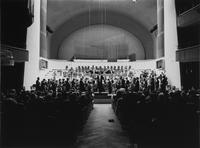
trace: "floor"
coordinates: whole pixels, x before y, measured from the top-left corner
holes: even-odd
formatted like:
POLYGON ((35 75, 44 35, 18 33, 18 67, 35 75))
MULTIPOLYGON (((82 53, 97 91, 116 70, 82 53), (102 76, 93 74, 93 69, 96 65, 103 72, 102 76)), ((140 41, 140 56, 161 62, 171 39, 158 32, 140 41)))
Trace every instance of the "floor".
POLYGON ((119 122, 112 109, 111 104, 94 104, 94 108, 91 113, 86 124, 85 125, 83 130, 79 135, 77 139, 77 141, 74 147, 77 148, 131 148, 133 147, 130 142, 128 136, 125 131, 123 131, 119 122))

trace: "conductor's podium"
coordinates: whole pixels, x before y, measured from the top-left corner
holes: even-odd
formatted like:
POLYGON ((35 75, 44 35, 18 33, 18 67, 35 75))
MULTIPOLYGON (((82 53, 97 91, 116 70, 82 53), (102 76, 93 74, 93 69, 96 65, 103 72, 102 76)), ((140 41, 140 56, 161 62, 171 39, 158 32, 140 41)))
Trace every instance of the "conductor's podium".
POLYGON ((94 103, 97 104, 111 104, 111 99, 112 95, 110 94, 107 93, 109 92, 104 92, 98 93, 100 92, 94 92, 94 103))

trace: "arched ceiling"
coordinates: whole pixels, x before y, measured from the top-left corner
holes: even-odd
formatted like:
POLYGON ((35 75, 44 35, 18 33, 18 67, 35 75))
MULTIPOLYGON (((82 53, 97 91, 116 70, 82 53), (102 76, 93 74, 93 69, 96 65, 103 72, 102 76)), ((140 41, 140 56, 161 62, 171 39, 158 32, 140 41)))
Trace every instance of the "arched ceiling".
POLYGON ((143 60, 145 56, 145 52, 143 47, 140 41, 134 36, 130 33, 120 28, 107 25, 92 25, 94 26, 86 27, 75 32, 63 41, 58 51, 58 58, 61 59, 68 60, 73 59, 73 57, 77 59, 108 59, 112 58, 121 59, 126 59, 133 54, 137 55, 136 56, 136 60, 143 60), (87 36, 87 38, 84 37, 87 36))
POLYGON ((103 8, 109 10, 116 11, 130 17, 142 25, 149 30, 156 24, 157 20, 157 0, 137 0, 137 2, 133 2, 132 0, 48 0, 47 6, 48 4, 47 13, 48 13, 47 18, 47 22, 50 27, 54 30, 55 30, 61 25, 65 22, 78 14, 88 11, 89 9, 94 10, 103 8))
POLYGON ((156 18, 157 7, 156 0, 138 0, 135 3, 130 0, 48 0, 47 15, 47 25, 51 27, 54 32, 48 36, 49 48, 48 57, 56 59, 58 56, 57 54, 62 42, 70 35, 74 32, 90 25, 97 25, 102 24, 109 25, 121 28, 131 33, 138 38, 141 42, 146 52, 146 59, 154 58, 155 52, 154 53, 155 45, 155 38, 151 35, 149 31, 157 22, 156 18))

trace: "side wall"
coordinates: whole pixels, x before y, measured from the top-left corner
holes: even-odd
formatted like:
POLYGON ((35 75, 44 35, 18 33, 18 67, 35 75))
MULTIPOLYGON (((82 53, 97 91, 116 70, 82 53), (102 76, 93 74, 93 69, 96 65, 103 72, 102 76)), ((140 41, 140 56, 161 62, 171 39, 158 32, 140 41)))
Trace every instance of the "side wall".
POLYGON ((29 90, 31 85, 34 83, 35 83, 37 76, 38 78, 39 70, 39 65, 40 47, 40 1, 36 0, 35 0, 34 7, 34 23, 28 28, 27 37, 27 49, 29 52, 29 61, 25 63, 24 83, 25 88, 29 90))

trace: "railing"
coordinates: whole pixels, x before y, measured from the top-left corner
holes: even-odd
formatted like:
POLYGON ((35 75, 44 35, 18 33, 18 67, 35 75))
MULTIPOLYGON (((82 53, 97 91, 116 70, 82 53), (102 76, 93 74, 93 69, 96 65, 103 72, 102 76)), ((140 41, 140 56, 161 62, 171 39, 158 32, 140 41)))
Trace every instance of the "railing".
POLYGON ((199 57, 200 53, 200 44, 198 45, 197 45, 185 48, 179 49, 176 51, 176 61, 185 62, 191 62, 200 61, 200 55, 199 57))
POLYGON ((3 44, 1 44, 1 49, 10 50, 16 50, 21 51, 19 50, 23 51, 26 50, 26 49, 12 46, 3 44))
POLYGON ((178 26, 182 27, 190 25, 200 21, 200 4, 196 5, 195 7, 193 7, 190 9, 184 12, 179 15, 178 16, 178 21, 177 19, 178 26))
POLYGON ((8 45, 2 44, 0 44, 2 52, 4 50, 11 51, 13 55, 15 61, 20 62, 28 61, 28 51, 26 49, 22 48, 20 48, 8 45))
POLYGON ((200 6, 200 4, 197 4, 197 5, 179 14, 179 16, 183 16, 189 13, 194 10, 198 10, 200 6))
POLYGON ((196 45, 184 48, 180 48, 179 47, 178 52, 180 51, 189 50, 194 50, 196 48, 200 48, 200 44, 196 45))

